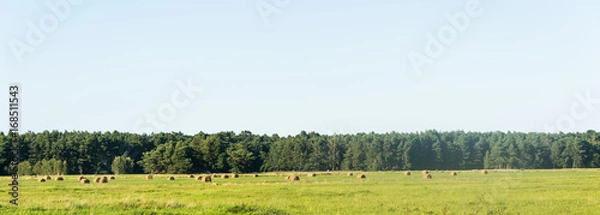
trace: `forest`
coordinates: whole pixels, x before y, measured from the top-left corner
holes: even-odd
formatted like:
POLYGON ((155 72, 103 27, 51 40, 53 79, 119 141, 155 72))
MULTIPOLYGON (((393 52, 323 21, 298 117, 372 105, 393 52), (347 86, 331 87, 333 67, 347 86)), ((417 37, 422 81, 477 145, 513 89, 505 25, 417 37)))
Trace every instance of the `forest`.
POLYGON ((211 134, 200 132, 194 135, 173 132, 145 134, 114 132, 57 131, 31 132, 13 135, 0 132, 0 159, 0 175, 9 175, 9 165, 13 156, 11 149, 13 142, 20 145, 18 170, 20 175, 45 174, 137 174, 146 173, 167 174, 231 172, 240 173, 276 171, 332 171, 343 170, 384 171, 422 169, 437 170, 504 169, 600 168, 600 133, 592 130, 582 133, 467 132, 461 131, 440 132, 433 129, 422 132, 404 133, 367 133, 324 135, 314 132, 301 132, 295 136, 259 135, 247 131, 239 132, 222 132, 211 134))

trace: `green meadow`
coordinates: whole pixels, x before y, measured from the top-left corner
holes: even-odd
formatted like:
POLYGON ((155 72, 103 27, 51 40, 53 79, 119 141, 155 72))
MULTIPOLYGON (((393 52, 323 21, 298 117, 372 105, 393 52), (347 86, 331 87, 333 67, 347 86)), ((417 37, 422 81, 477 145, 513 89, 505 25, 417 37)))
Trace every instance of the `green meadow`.
POLYGON ((563 170, 539 170, 489 171, 488 175, 477 171, 457 171, 457 176, 452 176, 450 171, 431 171, 432 179, 423 179, 421 171, 412 171, 409 177, 402 172, 354 172, 354 176, 348 176, 346 172, 316 173, 317 177, 307 177, 307 173, 263 173, 256 177, 241 174, 239 178, 212 178, 212 182, 204 182, 191 178, 187 175, 174 175, 175 181, 166 180, 169 175, 154 175, 154 179, 148 181, 145 175, 118 175, 107 183, 94 183, 94 175, 85 175, 92 183, 82 185, 77 179, 78 175, 64 175, 65 181, 50 180, 41 184, 36 178, 24 177, 19 180, 19 207, 9 204, 9 177, 0 178, 4 185, 0 206, 1 214, 500 214, 600 214, 600 169, 563 170), (299 175, 300 181, 291 181, 284 178, 291 174, 299 175), (363 179, 356 178, 361 173, 367 176, 363 179))

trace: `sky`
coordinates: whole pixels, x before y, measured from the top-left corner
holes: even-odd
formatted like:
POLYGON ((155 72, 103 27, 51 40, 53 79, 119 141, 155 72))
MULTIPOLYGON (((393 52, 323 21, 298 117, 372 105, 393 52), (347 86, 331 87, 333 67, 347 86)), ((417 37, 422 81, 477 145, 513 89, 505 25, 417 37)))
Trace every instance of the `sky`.
POLYGON ((0 1, 0 81, 7 94, 10 83, 20 83, 20 131, 113 131, 143 133, 157 132, 210 133, 247 130, 257 134, 295 135, 302 131, 314 131, 325 134, 368 132, 415 132, 433 129, 444 131, 462 130, 466 131, 573 132, 600 129, 600 2, 587 0, 562 1, 474 0, 441 1, 393 0, 368 1, 266 0, 220 1, 216 0, 140 1, 41 0, 37 1, 0 1))

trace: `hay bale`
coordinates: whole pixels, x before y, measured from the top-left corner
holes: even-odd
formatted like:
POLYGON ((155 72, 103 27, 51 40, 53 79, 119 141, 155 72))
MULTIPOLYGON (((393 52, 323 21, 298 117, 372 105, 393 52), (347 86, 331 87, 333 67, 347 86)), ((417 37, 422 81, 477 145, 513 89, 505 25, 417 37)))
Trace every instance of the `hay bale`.
POLYGON ((82 181, 80 180, 85 179, 85 177, 83 176, 79 176, 78 179, 78 181, 82 181))
POLYGON ((233 175, 232 173, 232 178, 239 178, 239 175, 234 173, 233 175))
POLYGON ((95 183, 100 183, 101 182, 101 178, 100 177, 96 177, 94 180, 95 183))
POLYGON ((110 175, 109 180, 115 180, 116 179, 115 176, 111 176, 110 175))
POLYGON ((425 170, 421 172, 423 173, 421 174, 425 175, 431 173, 429 171, 425 170))
POLYGON ((167 176, 167 180, 171 181, 176 179, 172 176, 169 176, 168 178, 167 176))
POLYGON ((198 176, 194 179, 198 180, 202 180, 203 177, 202 176, 198 176))
POLYGON ((294 175, 290 175, 289 177, 289 181, 290 180, 296 181, 299 180, 299 176, 294 175))
POLYGON ((353 173, 348 173, 347 175, 349 176, 353 176, 353 173))
POLYGON ((64 179, 65 178, 58 176, 60 177, 56 177, 55 180, 56 181, 63 181, 64 179))
POLYGON ((484 170, 480 173, 484 174, 488 174, 488 171, 486 170, 484 170))
POLYGON ((43 177, 45 180, 51 180, 52 178, 48 175, 47 175, 43 177))
POLYGON ((220 176, 216 174, 212 174, 213 175, 210 177, 215 178, 221 177, 220 176))
POLYGON ((86 178, 84 178, 80 180, 80 183, 85 184, 89 184, 90 182, 91 181, 86 178))
POLYGON ((310 173, 306 176, 311 177, 316 177, 316 174, 314 173, 310 173))
POLYGON ((230 177, 228 175, 224 174, 220 176, 222 177, 220 178, 224 179, 228 179, 230 177))
POLYGON ((153 178, 153 176, 151 175, 147 175, 146 178, 148 180, 152 180, 153 178))
POLYGON ((432 179, 432 176, 429 174, 424 174, 423 177, 423 179, 432 179))
POLYGON ((195 178, 194 175, 189 175, 188 179, 189 178, 195 178))
POLYGON ((212 180, 210 176, 205 176, 201 178, 202 182, 212 182, 212 180))
POLYGON ((257 174, 253 174, 253 178, 254 176, 255 178, 260 176, 257 174))
POLYGON ((103 176, 100 181, 102 183, 108 183, 108 177, 104 176, 103 176))
POLYGON ((362 174, 360 174, 356 177, 360 179, 366 178, 366 175, 362 174))
POLYGON ((456 176, 458 174, 455 172, 451 172, 450 175, 452 176, 456 176))
POLYGON ((291 176, 292 175, 289 175, 285 177, 286 180, 290 180, 291 176))
POLYGON ((47 181, 45 180, 47 179, 42 178, 38 179, 38 182, 42 183, 47 181))
POLYGON ((411 175, 411 172, 408 171, 404 173, 404 175, 409 176, 411 175))

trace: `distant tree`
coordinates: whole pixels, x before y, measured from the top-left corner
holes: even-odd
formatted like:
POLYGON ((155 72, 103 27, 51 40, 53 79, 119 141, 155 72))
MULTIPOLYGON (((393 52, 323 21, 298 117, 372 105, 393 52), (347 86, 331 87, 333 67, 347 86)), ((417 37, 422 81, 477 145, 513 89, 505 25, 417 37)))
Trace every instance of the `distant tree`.
POLYGON ((22 176, 28 175, 32 175, 32 167, 29 161, 23 161, 18 164, 18 174, 22 176))
POLYGON ((232 172, 239 173, 244 173, 248 172, 250 168, 249 164, 255 159, 256 159, 256 156, 243 145, 239 143, 238 144, 230 145, 232 146, 227 149, 227 153, 228 157, 227 160, 229 164, 231 167, 230 171, 232 172))
POLYGON ((129 157, 125 156, 117 156, 113 161, 111 167, 113 173, 116 174, 128 174, 133 172, 134 165, 134 161, 129 157))
POLYGON ((44 172, 42 167, 42 163, 41 161, 37 161, 33 167, 32 170, 33 173, 37 175, 43 175, 44 172))
POLYGON ((67 174, 69 173, 68 170, 67 162, 65 161, 63 161, 61 167, 61 174, 67 174))

